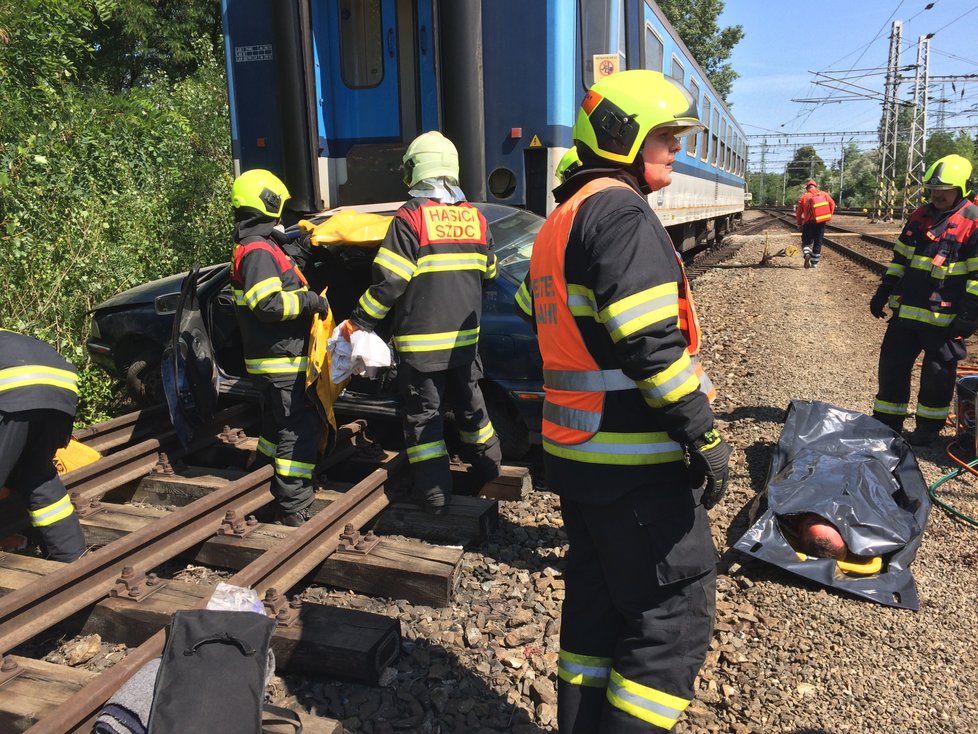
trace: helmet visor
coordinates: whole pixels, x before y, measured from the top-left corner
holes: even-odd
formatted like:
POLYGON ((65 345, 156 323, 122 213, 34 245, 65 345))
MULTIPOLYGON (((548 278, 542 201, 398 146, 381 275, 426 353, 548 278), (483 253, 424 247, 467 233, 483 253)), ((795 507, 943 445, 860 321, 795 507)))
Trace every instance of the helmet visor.
POLYGON ((676 137, 684 137, 697 134, 705 130, 705 125, 699 121, 688 119, 682 119, 680 120, 670 121, 657 126, 650 131, 650 135, 661 130, 668 129, 676 137))

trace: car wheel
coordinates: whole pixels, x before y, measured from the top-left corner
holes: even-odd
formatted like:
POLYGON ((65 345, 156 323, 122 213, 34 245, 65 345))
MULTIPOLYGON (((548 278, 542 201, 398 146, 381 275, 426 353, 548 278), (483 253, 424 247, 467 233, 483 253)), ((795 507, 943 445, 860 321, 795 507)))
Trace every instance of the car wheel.
POLYGON ((160 357, 143 354, 132 362, 126 372, 126 386, 128 394, 139 404, 145 406, 155 405, 164 401, 165 398, 160 367, 160 357))
POLYGON ((487 396, 487 410, 494 429, 500 440, 501 449, 504 460, 514 461, 522 459, 529 452, 530 446, 529 431, 512 406, 499 398, 487 396))

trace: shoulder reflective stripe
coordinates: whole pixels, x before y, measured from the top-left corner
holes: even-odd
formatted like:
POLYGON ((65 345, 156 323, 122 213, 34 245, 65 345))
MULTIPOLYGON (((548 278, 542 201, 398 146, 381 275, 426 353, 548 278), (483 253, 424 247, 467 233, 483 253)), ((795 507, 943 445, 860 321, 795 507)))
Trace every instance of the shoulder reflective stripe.
POLYGON ((904 276, 906 269, 905 265, 895 263, 891 263, 888 267, 886 271, 885 275, 889 275, 904 276))
POLYGON ((916 416, 919 417, 938 420, 947 418, 950 412, 950 405, 942 407, 934 407, 923 405, 918 401, 916 409, 916 416))
POLYGON ((552 389, 585 392, 609 392, 636 389, 636 382, 627 376, 619 369, 591 371, 549 370, 544 369, 544 382, 545 386, 552 389))
POLYGON ((78 376, 72 371, 38 365, 25 365, 0 370, 0 392, 20 388, 35 386, 50 386, 60 388, 78 395, 78 376))
POLYGON ((68 495, 66 493, 62 498, 46 506, 30 512, 31 522, 34 527, 43 527, 51 525, 70 516, 75 511, 68 495))
POLYGON ((307 365, 307 357, 291 357, 269 358, 247 359, 245 361, 246 371, 251 374, 280 374, 305 372, 307 365))
POLYGON ((607 699, 615 707, 641 720, 666 730, 672 729, 679 717, 690 703, 690 700, 677 697, 667 693, 626 679, 616 671, 612 669, 608 688, 607 699))
POLYGON ((383 318, 390 311, 390 306, 382 305, 367 289, 361 297, 358 303, 370 316, 378 320, 383 318))
POLYGON ((925 257, 926 256, 915 255, 910 262, 910 267, 914 269, 925 270, 931 270, 933 266, 931 258, 925 257))
POLYGON ((472 444, 486 444, 495 434, 493 427, 490 421, 487 424, 476 431, 472 432, 459 431, 460 438, 463 443, 472 444))
POLYGON ((963 261, 959 261, 950 264, 947 269, 949 274, 953 276, 966 275, 968 272, 967 262, 963 261))
POLYGON ((412 278, 417 267, 415 263, 388 249, 383 247, 378 250, 373 262, 380 267, 405 280, 410 281, 412 278))
POLYGON ((596 433, 601 425, 602 414, 594 412, 558 405, 549 401, 545 401, 542 412, 543 419, 562 427, 589 433, 596 433))
POLYGON ((282 291, 282 284, 281 279, 277 276, 273 276, 257 283, 245 293, 245 300, 248 306, 252 309, 256 308, 259 302, 264 298, 273 293, 282 291))
POLYGON ((894 246, 894 251, 899 254, 908 259, 912 258, 915 248, 911 246, 904 243, 898 241, 894 246))
POLYGON ((477 270, 485 273, 487 265, 487 255, 483 253, 453 253, 449 254, 437 254, 427 255, 419 258, 417 268, 414 274, 416 276, 426 273, 468 270, 477 270))
POLYGON ((969 294, 978 296, 978 281, 972 280, 967 280, 966 291, 969 294))
POLYGON ((606 688, 611 672, 612 658, 588 656, 571 653, 561 649, 559 653, 558 664, 558 675, 561 680, 573 685, 602 688, 606 688))
POLYGON ((478 344, 479 328, 455 332, 449 332, 395 336, 393 340, 396 348, 403 352, 426 352, 457 348, 478 344))
POLYGON ((969 258, 966 260, 969 272, 973 272, 978 271, 978 256, 973 258, 969 258))
POLYGON ((588 441, 572 445, 559 444, 544 436, 543 440, 544 450, 552 455, 584 463, 605 464, 641 465, 657 464, 684 461, 684 452, 682 446, 673 440, 664 432, 640 433, 624 433, 598 432, 588 441))
POLYGON ((902 304, 898 311, 898 317, 900 318, 936 326, 949 326, 955 316, 954 314, 935 313, 929 310, 902 304))
POLYGON ((431 442, 408 447, 407 452, 409 463, 417 463, 449 455, 444 440, 439 441, 431 442))
POLYGON ((908 412, 908 403, 895 403, 874 399, 873 411, 889 415, 902 416, 906 416, 908 412))
POLYGON ((610 305, 599 313, 599 320, 605 322, 612 339, 616 342, 652 324, 664 321, 676 321, 679 317, 678 283, 667 283, 635 294, 610 305))
POLYGON ((263 455, 270 458, 274 457, 277 449, 277 445, 260 436, 256 450, 263 455))
POLYGON ((533 316, 533 315, 530 297, 525 280, 518 289, 514 299, 516 304, 522 312, 529 316, 533 316))
POLYGON ((315 464, 295 461, 279 457, 275 457, 275 473, 281 476, 305 479, 311 479, 315 468, 315 464))
POLYGON ((635 382, 646 401, 652 408, 659 408, 676 402, 681 398, 699 388, 700 384, 689 355, 685 350, 681 357, 664 370, 644 380, 635 382))

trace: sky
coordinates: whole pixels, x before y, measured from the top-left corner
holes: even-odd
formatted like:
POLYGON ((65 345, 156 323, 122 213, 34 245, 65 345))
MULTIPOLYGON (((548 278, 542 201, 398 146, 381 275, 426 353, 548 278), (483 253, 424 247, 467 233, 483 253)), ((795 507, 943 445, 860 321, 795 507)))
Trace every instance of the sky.
MULTIPOLYGON (((881 102, 893 20, 903 21, 900 66, 916 65, 918 37, 931 32, 929 76, 976 75, 969 83, 932 83, 928 111, 928 130, 937 127, 943 106, 946 127, 972 125, 972 132, 978 132, 978 0, 821 0, 801 3, 784 0, 726 0, 719 26, 742 25, 745 36, 732 52, 731 64, 739 74, 729 98, 733 113, 747 135, 769 134, 765 170, 782 170, 797 145, 813 144, 826 163, 832 164, 840 158, 841 144, 839 136, 820 138, 786 138, 783 134, 875 131, 879 125, 882 108, 881 102), (877 94, 874 100, 837 101, 853 95, 816 84, 816 72, 832 72, 833 79, 847 78, 877 94), (821 103, 797 103, 792 99, 825 99, 821 103)), ((760 170, 761 139, 751 138, 751 170, 760 170)), ((914 70, 905 70, 908 80, 900 86, 900 98, 912 99, 914 70)), ((871 136, 853 136, 860 148, 876 147, 871 136)))

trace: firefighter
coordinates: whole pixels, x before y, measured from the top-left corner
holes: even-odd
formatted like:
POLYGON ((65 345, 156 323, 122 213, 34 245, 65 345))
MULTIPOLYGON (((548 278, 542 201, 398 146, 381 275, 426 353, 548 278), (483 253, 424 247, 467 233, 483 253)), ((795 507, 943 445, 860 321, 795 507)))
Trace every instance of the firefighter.
POLYGON ((802 244, 805 268, 817 268, 820 259, 826 225, 831 219, 834 213, 836 205, 832 198, 827 192, 820 190, 814 180, 810 179, 805 182, 805 191, 798 200, 795 213, 797 225, 802 228, 802 244))
POLYGON ((901 431, 908 411, 912 367, 921 351, 924 355, 916 411, 915 429, 906 437, 913 446, 928 446, 934 444, 949 415, 958 361, 966 356, 964 340, 978 329, 978 206, 970 201, 972 164, 960 155, 948 155, 931 164, 922 181, 931 201, 912 212, 894 248, 892 260, 870 304, 871 315, 884 319, 887 304, 894 314, 887 327, 880 350, 878 391, 873 407, 873 416, 894 430, 901 431))
POLYGON ((313 314, 325 315, 328 311, 327 300, 309 289, 305 277, 281 247, 287 240, 279 221, 290 192, 281 180, 267 170, 253 169, 243 173, 233 182, 232 195, 235 219, 231 282, 236 304, 236 317, 242 336, 246 369, 258 385, 262 399, 262 427, 257 449, 260 458, 274 464, 273 495, 277 503, 278 521, 287 526, 301 526, 309 517, 309 508, 313 498, 313 478, 322 427, 314 407, 306 400, 305 389, 308 340, 313 314))
POLYGON ((558 720, 561 733, 669 731, 693 697, 693 682, 709 648, 715 608, 716 558, 707 512, 725 494, 730 448, 717 432, 707 394, 712 387, 692 356, 699 348, 699 326, 681 261, 645 196, 668 185, 681 136, 702 131, 694 98, 681 85, 657 72, 631 69, 594 83, 583 99, 572 133, 583 165, 553 192, 558 205, 535 239, 529 273, 516 295, 517 307, 535 321, 544 368, 543 448, 548 485, 559 497, 568 542, 558 668, 558 720))
POLYGON ((31 337, 0 329, 0 485, 26 497, 31 522, 38 532, 46 555, 53 560, 69 562, 78 559, 86 549, 80 522, 54 464, 55 453, 69 443, 78 397, 78 374, 74 367, 51 347, 31 337))
POLYGON ((482 484, 498 476, 502 453, 478 381, 483 373, 477 351, 482 305, 482 284, 497 274, 492 239, 483 215, 468 203, 458 184, 459 166, 455 145, 435 130, 414 139, 403 157, 403 179, 411 197, 397 212, 373 263, 373 284, 361 297, 349 320, 340 325, 347 338, 356 329, 372 331, 389 315, 397 361, 398 388, 404 403, 404 434, 412 476, 412 499, 428 512, 441 513, 450 500, 452 481, 441 412, 447 398, 454 406, 463 455, 472 465, 475 479, 482 484))
POLYGON ((558 185, 562 183, 571 175, 581 167, 581 161, 577 151, 576 146, 573 146, 567 150, 558 163, 555 171, 555 175, 558 185))

